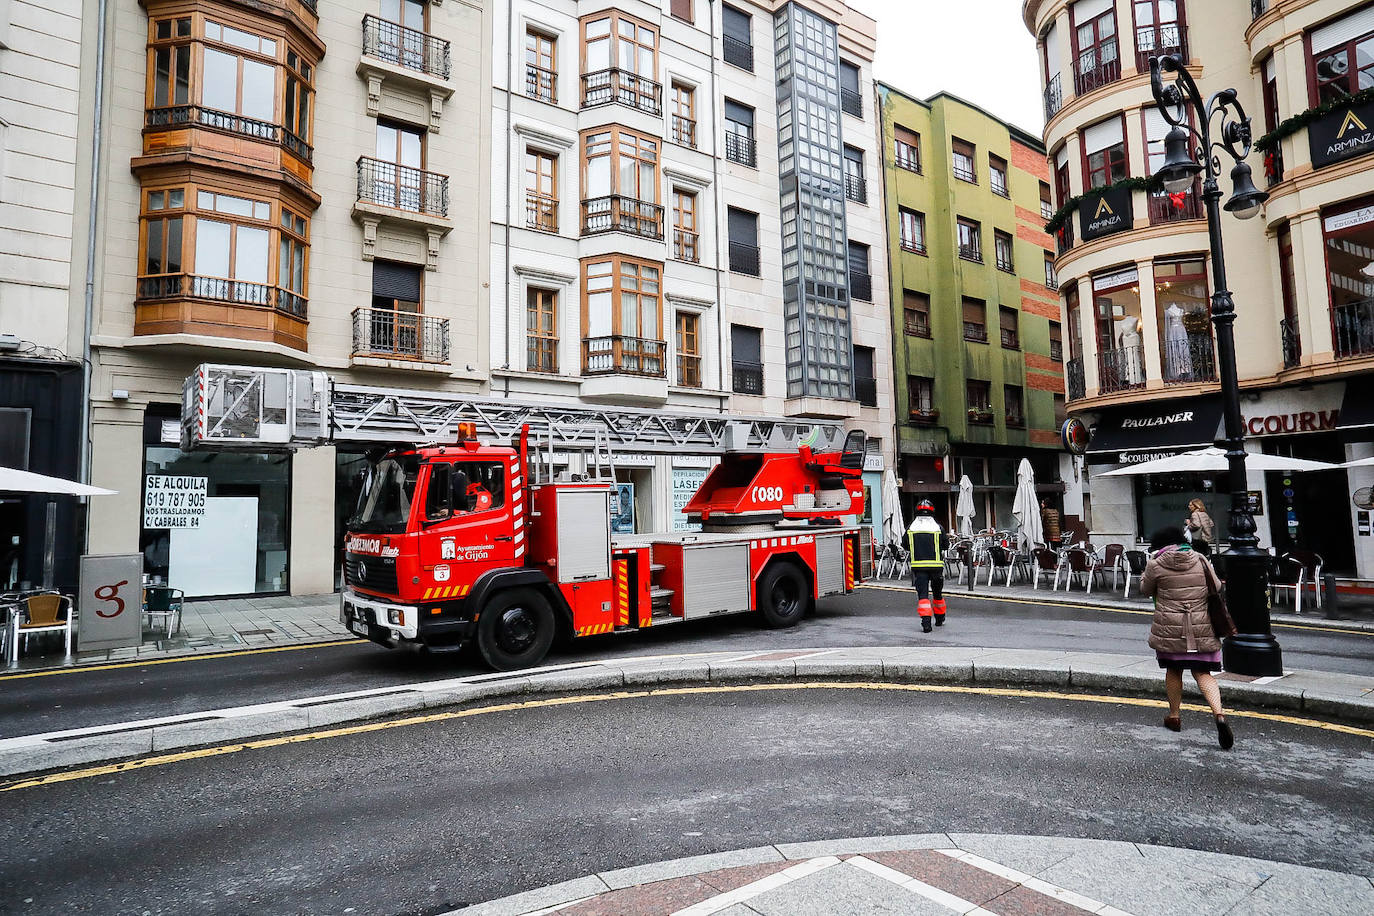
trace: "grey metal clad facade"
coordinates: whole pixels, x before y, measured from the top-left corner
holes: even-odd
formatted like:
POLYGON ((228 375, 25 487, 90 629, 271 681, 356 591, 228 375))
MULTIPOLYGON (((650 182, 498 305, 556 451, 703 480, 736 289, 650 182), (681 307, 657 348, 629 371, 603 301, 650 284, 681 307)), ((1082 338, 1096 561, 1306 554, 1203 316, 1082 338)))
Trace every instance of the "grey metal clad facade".
POLYGON ((847 239, 844 204, 838 26, 794 2, 775 13, 775 38, 785 330, 788 397, 813 396, 840 399, 853 398, 851 327, 847 275, 847 239))

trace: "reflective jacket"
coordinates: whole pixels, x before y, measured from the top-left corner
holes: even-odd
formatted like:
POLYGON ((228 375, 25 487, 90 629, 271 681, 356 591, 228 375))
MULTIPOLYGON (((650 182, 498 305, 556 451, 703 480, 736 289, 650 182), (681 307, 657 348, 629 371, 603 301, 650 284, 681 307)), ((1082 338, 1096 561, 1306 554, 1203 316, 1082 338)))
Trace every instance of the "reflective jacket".
POLYGON ((919 569, 942 569, 944 564, 943 553, 947 543, 947 538, 938 522, 934 518, 927 516, 917 516, 912 522, 908 532, 908 547, 911 567, 919 569))

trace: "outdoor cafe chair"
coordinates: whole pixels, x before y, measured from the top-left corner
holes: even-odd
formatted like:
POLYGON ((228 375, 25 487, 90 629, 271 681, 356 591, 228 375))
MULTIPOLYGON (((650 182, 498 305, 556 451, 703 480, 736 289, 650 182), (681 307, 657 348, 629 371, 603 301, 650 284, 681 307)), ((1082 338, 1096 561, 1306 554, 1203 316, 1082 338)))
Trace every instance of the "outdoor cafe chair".
POLYGON ((165 624, 167 637, 173 635, 173 622, 175 621, 176 631, 180 632, 184 594, 182 590, 163 586, 148 586, 143 589, 143 612, 149 626, 156 626, 160 622, 165 624))
POLYGON ((1139 582, 1145 571, 1148 560, 1146 552, 1142 550, 1126 550, 1123 554, 1124 564, 1123 568, 1124 580, 1123 598, 1129 597, 1129 590, 1132 580, 1139 582))
POLYGON ((23 602, 20 621, 13 634, 13 645, 12 660, 17 660, 23 648, 27 647, 29 637, 38 633, 62 631, 65 635, 65 655, 70 657, 72 645, 72 601, 65 596, 53 592, 28 596, 23 602))
POLYGON ((973 545, 962 545, 955 549, 961 568, 959 583, 964 584, 966 577, 971 577, 972 584, 976 584, 977 568, 979 564, 980 555, 973 545))
POLYGON ((991 586, 995 577, 1005 571, 1006 578, 1005 585, 1010 586, 1012 576, 1016 566, 1016 557, 1013 551, 999 544, 995 544, 990 547, 989 558, 989 567, 987 585, 991 586))
POLYGON ((1124 571, 1124 563, 1123 559, 1125 548, 1122 543, 1109 543, 1104 548, 1101 561, 1103 570, 1112 577, 1112 588, 1116 587, 1124 571))
POLYGON ((1272 561, 1271 574, 1271 589, 1276 601, 1285 591, 1293 594, 1294 613, 1301 614, 1303 590, 1306 586, 1307 569, 1305 564, 1291 554, 1285 554, 1272 561))
POLYGON ((1032 554, 1033 563, 1031 568, 1033 587, 1038 590, 1039 581, 1046 573, 1053 577, 1056 590, 1061 566, 1059 554, 1050 549, 1041 547, 1035 549, 1032 554))
POLYGON ((1066 553, 1066 571, 1068 575, 1066 586, 1066 591, 1071 590, 1073 581, 1076 576, 1084 576, 1087 593, 1091 593, 1094 577, 1101 577, 1102 565, 1101 560, 1087 550, 1080 548, 1075 548, 1066 553))
POLYGON ((1305 586, 1311 589, 1315 599, 1316 607, 1320 608, 1323 603, 1323 594, 1324 584, 1322 578, 1324 560, 1320 555, 1310 550, 1295 549, 1288 551, 1287 556, 1301 563, 1304 568, 1304 574, 1305 586))

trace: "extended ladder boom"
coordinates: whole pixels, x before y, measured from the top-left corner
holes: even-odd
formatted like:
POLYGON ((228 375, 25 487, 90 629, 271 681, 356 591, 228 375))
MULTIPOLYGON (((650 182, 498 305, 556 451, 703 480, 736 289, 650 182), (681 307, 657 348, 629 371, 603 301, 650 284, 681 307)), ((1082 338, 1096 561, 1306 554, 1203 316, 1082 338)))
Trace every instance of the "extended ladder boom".
POLYGON ((512 441, 526 423, 548 437, 554 450, 591 451, 599 439, 613 448, 645 453, 706 454, 792 451, 805 443, 818 451, 838 451, 843 447, 844 433, 840 423, 757 418, 720 414, 673 414, 658 410, 529 403, 472 397, 457 393, 432 392, 336 382, 322 371, 202 363, 186 381, 183 393, 182 439, 185 450, 207 447, 261 450, 289 450, 338 442, 413 443, 446 441, 455 437, 458 421, 475 422, 479 432, 494 440, 512 441))

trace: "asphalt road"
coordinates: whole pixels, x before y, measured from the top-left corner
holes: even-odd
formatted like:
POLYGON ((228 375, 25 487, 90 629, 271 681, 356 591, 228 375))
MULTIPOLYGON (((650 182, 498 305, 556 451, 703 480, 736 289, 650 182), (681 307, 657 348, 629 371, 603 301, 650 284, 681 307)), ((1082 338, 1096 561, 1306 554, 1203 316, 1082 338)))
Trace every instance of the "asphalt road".
POLYGON ((1187 713, 1181 735, 1162 729, 1159 708, 1045 698, 839 689, 789 689, 664 695, 519 709, 245 751, 4 792, 0 849, 0 909, 28 914, 303 913, 429 914, 611 868, 771 843, 927 832, 965 832, 1079 836, 1200 848, 1367 874, 1374 873, 1374 741, 1319 728, 1234 716, 1237 749, 1222 753, 1203 714, 1187 713))
MULTIPOLYGON (((59 730, 483 673, 487 669, 460 655, 424 656, 389 650, 358 640, 341 645, 302 648, 281 652, 246 652, 228 657, 67 672, 37 677, 0 678, 0 738, 59 730)), ((790 630, 767 630, 747 615, 665 626, 634 634, 585 638, 549 655, 549 663, 633 655, 772 648, 917 645, 998 647, 1137 654, 1147 657, 1148 616, 1142 613, 962 597, 951 589, 949 624, 929 635, 920 633, 910 591, 863 587, 850 596, 821 602, 816 614, 790 630)), ((1287 667, 1359 674, 1374 673, 1374 633, 1335 632, 1313 628, 1276 628, 1287 667)))

